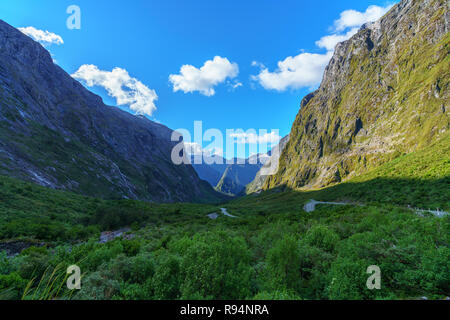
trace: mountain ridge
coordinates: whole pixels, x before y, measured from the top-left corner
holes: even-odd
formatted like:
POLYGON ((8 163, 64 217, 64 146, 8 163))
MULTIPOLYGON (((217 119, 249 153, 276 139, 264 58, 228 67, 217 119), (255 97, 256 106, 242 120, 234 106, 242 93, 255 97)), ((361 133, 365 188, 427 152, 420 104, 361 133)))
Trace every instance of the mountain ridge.
POLYGON ((171 141, 172 130, 162 125, 103 104, 102 99, 88 90, 54 63, 49 53, 39 44, 0 19, 0 173, 40 184, 48 187, 73 191, 92 196, 107 198, 125 198, 165 202, 190 201, 215 201, 222 198, 207 183, 199 179, 193 168, 188 165, 174 166, 170 156, 175 142, 171 141))
POLYGON ((213 159, 209 159, 206 162, 204 158, 207 155, 195 156, 191 156, 191 163, 194 168, 201 179, 206 181, 220 193, 230 196, 237 196, 242 194, 247 184, 253 181, 261 167, 267 162, 271 154, 270 150, 267 154, 256 154, 246 159, 235 158, 231 161, 216 155, 213 159), (194 162, 201 160, 201 163, 196 163, 194 162), (213 161, 215 161, 212 164, 208 164, 213 161))
POLYGON ((250 183, 246 185, 246 191, 245 189, 246 194, 256 193, 261 191, 263 187, 265 182, 269 176, 263 174, 262 169, 269 169, 272 165, 277 166, 279 165, 279 159, 283 150, 284 150, 289 140, 289 134, 287 136, 281 139, 279 143, 275 148, 279 148, 269 156, 270 157, 257 173, 254 179, 250 183))
POLYGON ((234 164, 227 165, 225 170, 220 180, 216 185, 215 190, 228 195, 237 196, 242 194, 245 190, 245 186, 254 180, 257 173, 263 165, 261 158, 257 154, 257 158, 249 158, 244 160, 240 159, 241 160, 235 159, 234 164))
POLYGON ((352 38, 337 45, 334 55, 326 69, 320 88, 303 99, 300 110, 292 128, 289 141, 280 158, 280 167, 276 175, 269 177, 265 182, 263 190, 283 186, 295 189, 309 189, 320 188, 340 182, 367 171, 401 155, 418 150, 443 137, 450 126, 448 109, 450 68, 448 56, 450 37, 448 31, 449 13, 443 0, 418 1, 402 0, 377 22, 364 25, 352 38))

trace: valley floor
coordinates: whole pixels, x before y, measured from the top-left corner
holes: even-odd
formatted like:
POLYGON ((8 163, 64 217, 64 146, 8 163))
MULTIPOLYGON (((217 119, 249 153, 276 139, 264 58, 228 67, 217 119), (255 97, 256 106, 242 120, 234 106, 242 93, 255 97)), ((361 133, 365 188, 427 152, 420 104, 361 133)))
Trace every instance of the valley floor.
POLYGON ((0 299, 306 299, 413 299, 425 296, 429 299, 443 299, 449 296, 450 216, 439 217, 427 212, 416 213, 412 208, 450 211, 450 163, 446 156, 450 153, 450 139, 446 139, 417 153, 402 156, 388 164, 350 181, 321 190, 303 191, 276 189, 238 199, 224 204, 156 204, 125 200, 101 200, 41 187, 5 177, 0 177, 0 248, 7 248, 14 243, 20 254, 8 257, 6 252, 0 253, 0 299), (81 290, 69 291, 65 285, 67 266, 77 264, 83 274, 81 290), (381 271, 381 290, 368 290, 367 285, 367 267, 377 265, 381 271), (101 232, 123 230, 119 237, 112 236, 105 241, 100 241, 101 232), (310 199, 320 202, 350 203, 359 205, 320 204, 311 209, 310 199), (207 216, 213 213, 220 213, 214 220, 207 216))

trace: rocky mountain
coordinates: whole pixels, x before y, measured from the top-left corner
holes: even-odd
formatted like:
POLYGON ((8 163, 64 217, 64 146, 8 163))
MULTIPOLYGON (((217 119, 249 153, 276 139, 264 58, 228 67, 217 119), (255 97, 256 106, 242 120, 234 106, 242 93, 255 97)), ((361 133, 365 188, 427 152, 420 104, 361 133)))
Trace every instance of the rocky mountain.
POLYGON ((191 156, 191 162, 190 162, 201 179, 207 181, 214 188, 219 182, 225 171, 227 167, 226 160, 218 155, 214 155, 214 159, 208 159, 209 163, 205 161, 205 157, 209 157, 206 155, 200 155, 202 156, 196 155, 198 156, 191 156), (199 163, 195 163, 197 159, 199 163))
POLYGON ((170 141, 173 130, 142 117, 135 116, 104 104, 101 98, 87 90, 53 62, 49 53, 39 44, 6 23, 0 20, 0 174, 11 176, 57 189, 63 189, 101 198, 127 198, 163 202, 192 201, 216 201, 219 195, 206 182, 201 180, 190 165, 175 166, 171 160, 171 150, 175 143, 170 141))
POLYGON ((191 163, 201 179, 205 180, 219 192, 231 196, 235 196, 241 194, 245 189, 246 185, 255 179, 255 177, 260 169, 270 157, 270 152, 267 154, 260 154, 254 155, 246 159, 241 159, 235 158, 230 165, 227 160, 216 155, 214 160, 218 163, 207 164, 213 161, 207 162, 200 158, 202 163, 195 164, 195 156, 191 156, 191 163))
POLYGON ((337 45, 334 55, 326 69, 320 88, 303 99, 300 110, 291 131, 290 140, 282 154, 278 173, 265 181, 264 189, 284 186, 291 188, 315 188, 337 183, 366 171, 401 155, 419 150, 442 138, 448 133, 450 96, 449 84, 450 76, 450 65, 449 2, 445 0, 402 0, 377 22, 364 25, 357 34, 350 39, 337 45))
POLYGON ((262 190, 265 182, 269 176, 264 173, 263 169, 269 170, 272 166, 277 167, 279 163, 279 159, 283 150, 284 150, 289 140, 289 135, 280 140, 279 144, 271 151, 270 157, 258 172, 252 182, 249 183, 246 187, 246 194, 256 193, 262 190), (277 152, 273 152, 273 150, 277 150, 277 152))
POLYGON ((206 181, 213 187, 217 185, 226 169, 226 165, 218 165, 214 166, 205 164, 196 164, 192 163, 192 165, 200 178, 206 181))
MULTIPOLYGON (((260 161, 254 158, 250 157, 251 158, 239 160, 235 159, 234 163, 227 166, 220 180, 216 186, 215 189, 220 192, 228 195, 235 196, 239 195, 245 191, 245 186, 254 180, 255 176, 262 166, 264 160, 260 161)), ((267 159, 264 156, 263 159, 267 159)))

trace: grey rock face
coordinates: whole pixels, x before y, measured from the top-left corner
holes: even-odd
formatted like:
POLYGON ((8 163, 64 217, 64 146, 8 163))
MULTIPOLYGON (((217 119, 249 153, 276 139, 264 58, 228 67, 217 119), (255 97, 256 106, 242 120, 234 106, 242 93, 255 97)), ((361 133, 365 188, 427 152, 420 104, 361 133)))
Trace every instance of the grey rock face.
POLYGON ((235 196, 243 194, 245 190, 245 186, 255 179, 254 178, 262 166, 263 161, 267 157, 264 155, 256 155, 245 160, 241 159, 242 160, 235 159, 234 164, 227 165, 225 170, 221 178, 216 187, 216 190, 228 195, 235 196))
POLYGON ((217 158, 216 163, 209 164, 202 158, 198 159, 198 163, 196 163, 197 157, 193 156, 191 158, 191 163, 197 173, 201 179, 207 181, 213 188, 217 185, 221 178, 227 167, 226 160, 221 157, 216 156, 217 158))
POLYGON ((195 164, 195 158, 192 157, 191 163, 201 179, 205 180, 219 192, 231 196, 240 195, 245 190, 245 186, 253 180, 259 170, 269 159, 269 154, 258 154, 252 156, 247 159, 233 159, 233 163, 229 164, 227 160, 220 157, 217 159, 217 163, 209 164, 205 161, 200 164, 195 164))
MULTIPOLYGON (((270 168, 273 163, 276 167, 282 152, 285 148, 289 140, 289 135, 280 140, 280 144, 274 148, 278 148, 278 152, 272 154, 269 159, 264 165, 257 173, 253 181, 246 186, 246 193, 249 194, 260 192, 263 188, 265 182, 269 176, 263 175, 261 170, 264 169, 270 168)), ((312 98, 314 96, 308 95, 312 98)))
POLYGON ((0 20, 0 173, 54 188, 70 190, 92 196, 111 198, 127 198, 162 202, 214 200, 217 195, 207 183, 200 180, 190 165, 175 166, 171 160, 171 150, 175 143, 170 141, 173 130, 144 118, 132 115, 117 108, 104 105, 101 98, 86 89, 53 62, 49 53, 39 44, 6 23, 0 20))

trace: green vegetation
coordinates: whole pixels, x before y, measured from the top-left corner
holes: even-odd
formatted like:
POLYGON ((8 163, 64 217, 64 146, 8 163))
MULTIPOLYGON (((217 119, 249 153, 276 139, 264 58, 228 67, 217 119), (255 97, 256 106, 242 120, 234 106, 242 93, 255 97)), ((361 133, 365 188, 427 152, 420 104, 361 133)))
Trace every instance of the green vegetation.
POLYGON ((264 188, 268 189, 286 185, 293 190, 307 186, 317 188, 326 187, 343 181, 350 175, 354 176, 366 173, 396 158, 402 154, 420 150, 441 139, 447 132, 450 126, 450 118, 448 113, 450 85, 450 33, 439 33, 440 26, 445 25, 446 0, 431 0, 427 6, 421 6, 418 0, 404 14, 408 22, 398 21, 392 10, 383 18, 379 36, 374 36, 375 31, 365 28, 349 41, 343 43, 328 67, 321 87, 312 98, 305 99, 294 123, 290 135, 290 140, 280 160, 280 171, 267 179, 264 188), (420 25, 421 21, 431 21, 426 27, 414 29, 412 25, 420 25), (375 48, 367 47, 367 41, 376 42, 375 48))
POLYGON ((221 216, 216 220, 208 219, 207 214, 219 211, 219 206, 194 204, 171 204, 163 205, 124 200, 106 201, 48 189, 4 177, 0 178, 1 244, 14 241, 37 243, 46 242, 44 247, 29 247, 13 258, 0 253, 0 299, 322 299, 405 299, 426 296, 431 299, 440 299, 449 296, 450 217, 439 218, 426 214, 422 217, 406 207, 410 205, 417 207, 450 209, 448 193, 450 166, 448 158, 450 141, 448 137, 424 150, 397 158, 388 164, 355 179, 330 188, 314 191, 268 191, 259 196, 248 196, 223 205, 238 219, 221 216), (66 267, 76 263, 82 270, 82 290, 70 292, 64 284, 66 267), (307 213, 301 208, 310 199, 360 201, 362 205, 337 206, 319 205, 314 212, 307 213), (366 288, 367 268, 376 264, 382 269, 382 289, 371 291, 366 288), (131 227, 129 239, 118 239, 105 243, 98 243, 100 231, 119 229, 126 226, 131 227))
POLYGON ((229 205, 237 210, 244 207, 254 213, 268 211, 274 213, 279 213, 296 210, 311 199, 322 201, 347 201, 365 204, 379 204, 394 205, 404 208, 408 207, 428 209, 439 209, 450 212, 450 157, 450 134, 446 134, 442 139, 422 150, 401 156, 367 173, 333 186, 318 190, 291 190, 285 187, 267 191, 258 196, 250 196, 236 200, 229 205))
MULTIPOLYGON (((264 192, 219 205, 213 201, 228 201, 226 195, 218 195, 188 167, 173 165, 168 156, 171 145, 165 145, 166 135, 141 120, 100 107, 100 101, 75 86, 58 88, 58 84, 72 84, 70 76, 56 71, 49 55, 39 61, 39 69, 25 70, 18 59, 2 59, 14 86, 0 86, 0 134, 3 146, 0 155, 0 173, 25 180, 40 179, 33 170, 42 172, 57 185, 92 197, 49 189, 0 175, 0 299, 288 299, 414 299, 424 296, 430 299, 441 299, 450 296, 450 214, 440 217, 413 208, 450 210, 450 124, 448 115, 450 74, 450 35, 445 33, 447 0, 431 0, 424 5, 418 1, 393 9, 376 25, 364 27, 350 40, 337 47, 320 89, 304 100, 280 160, 280 171, 265 181, 264 192), (67 267, 78 265, 82 273, 81 290, 70 291, 66 286, 67 267), (201 199, 215 204, 163 204, 116 199, 125 197, 161 201, 201 199), (381 290, 369 290, 367 268, 374 265, 381 269, 381 290), (312 213, 302 209, 311 200, 343 202, 347 205, 318 204, 312 213), (123 236, 114 239, 106 231, 121 231, 123 236), (32 103, 25 105, 16 90, 27 97, 32 103), (226 207, 232 216, 224 215, 220 207, 226 207), (209 218, 212 212, 218 213, 218 219, 209 218), (49 129, 42 123, 51 123, 55 128, 49 129)), ((229 183, 224 175, 217 188, 223 192, 235 195, 245 179, 236 167, 225 172, 236 179, 229 183)), ((39 51, 29 51, 42 58, 44 48, 39 51)), ((11 42, 13 49, 20 42, 11 42)))
MULTIPOLYGON (((0 120, 0 137, 10 144, 10 149, 14 150, 16 158, 32 164, 30 170, 35 167, 49 174, 56 180, 51 182, 59 186, 64 186, 68 189, 94 197, 112 199, 119 199, 128 194, 128 188, 123 186, 120 174, 112 172, 117 165, 127 177, 132 177, 132 185, 136 186, 138 199, 156 198, 166 191, 155 186, 147 185, 148 181, 162 179, 170 186, 169 190, 177 190, 179 181, 191 181, 183 167, 175 167, 176 174, 181 180, 172 181, 161 176, 155 166, 148 163, 137 168, 132 165, 113 152, 108 158, 102 155, 86 142, 66 138, 57 131, 50 129, 31 120, 27 120, 27 131, 21 132, 12 131, 9 123, 0 120)), ((7 153, 0 153, 0 173, 30 181, 30 172, 24 173, 18 169, 22 166, 13 163, 7 153)), ((227 197, 218 195, 205 181, 197 185, 202 191, 203 197, 197 202, 215 203, 227 197)), ((66 117, 72 121, 78 117, 72 113, 66 117)), ((107 145, 103 141, 102 148, 107 150, 107 145)), ((162 171, 169 170, 166 166, 162 171)), ((80 137, 83 134, 76 132, 80 137)), ((183 190, 188 194, 189 190, 183 190)), ((4 110, 8 110, 6 105, 4 110)))

